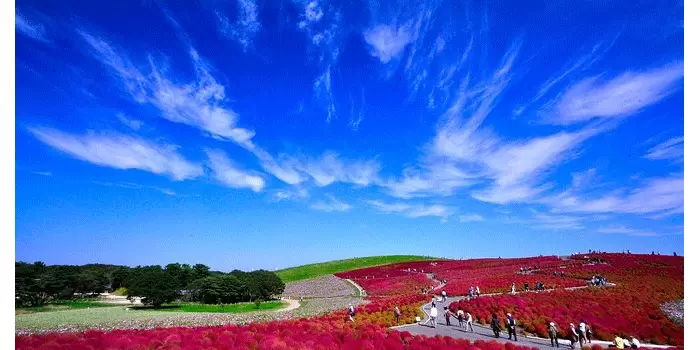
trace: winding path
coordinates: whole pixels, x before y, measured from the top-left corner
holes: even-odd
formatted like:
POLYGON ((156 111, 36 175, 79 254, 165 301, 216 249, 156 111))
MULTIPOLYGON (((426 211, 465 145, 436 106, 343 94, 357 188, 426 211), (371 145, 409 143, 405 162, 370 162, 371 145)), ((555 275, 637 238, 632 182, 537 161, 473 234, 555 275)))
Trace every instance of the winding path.
POLYGON ((294 310, 300 307, 301 305, 299 301, 295 299, 282 299, 282 301, 288 304, 285 308, 277 310, 275 311, 278 312, 284 312, 294 310))

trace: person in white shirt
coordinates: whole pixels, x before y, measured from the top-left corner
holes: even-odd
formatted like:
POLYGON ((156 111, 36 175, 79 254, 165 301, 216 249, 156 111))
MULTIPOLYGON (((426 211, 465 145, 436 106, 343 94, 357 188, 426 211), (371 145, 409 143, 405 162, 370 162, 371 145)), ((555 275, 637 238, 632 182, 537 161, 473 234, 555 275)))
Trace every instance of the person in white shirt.
POLYGON ((472 315, 468 312, 466 312, 466 321, 465 332, 468 328, 470 331, 470 332, 474 332, 474 330, 472 324, 472 315))
POLYGON ((444 289, 441 294, 442 294, 442 302, 445 303, 446 301, 446 292, 444 289))
POLYGON ((464 327, 464 312, 460 307, 457 312, 457 316, 460 329, 464 327))
POLYGON ((437 327, 436 326, 436 321, 438 314, 437 308, 434 305, 432 308, 431 306, 430 316, 430 320, 429 320, 432 325, 433 328, 437 327))
POLYGON ((514 281, 511 286, 511 294, 515 294, 516 292, 516 286, 514 281))
POLYGON ((476 295, 477 297, 480 296, 480 291, 479 286, 476 286, 476 295))
POLYGON ((637 349, 641 347, 641 342, 640 344, 639 340, 634 337, 632 337, 631 346, 633 349, 637 349))
POLYGON ((586 323, 582 320, 581 319, 579 326, 578 333, 579 331, 579 342, 582 349, 584 345, 584 343, 588 343, 588 339, 586 337, 586 323))
POLYGON ((354 308, 352 304, 350 304, 349 307, 349 318, 352 322, 356 322, 354 320, 355 312, 354 308))

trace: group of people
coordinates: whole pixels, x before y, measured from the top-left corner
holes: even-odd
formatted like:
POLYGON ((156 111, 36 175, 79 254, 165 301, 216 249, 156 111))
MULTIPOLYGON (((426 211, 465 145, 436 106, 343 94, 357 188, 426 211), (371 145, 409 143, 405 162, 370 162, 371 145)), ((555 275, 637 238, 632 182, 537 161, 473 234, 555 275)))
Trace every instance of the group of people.
POLYGON ((603 286, 607 285, 608 282, 607 281, 604 277, 597 275, 596 275, 592 277, 591 282, 590 280, 591 285, 598 286, 603 286))
POLYGON ((521 267, 520 269, 520 273, 527 273, 531 272, 535 270, 539 270, 539 267, 537 266, 533 266, 535 267, 521 267))
MULTIPOLYGON (((508 332, 508 340, 512 340, 517 341, 516 322, 514 318, 511 313, 507 313, 506 322, 506 328, 508 332)), ((495 338, 500 338, 500 334, 502 330, 500 325, 500 321, 495 313, 492 313, 491 327, 494 333, 495 338)))
POLYGON ((615 338, 612 345, 609 345, 609 348, 613 348, 620 349, 628 348, 637 349, 641 347, 641 343, 635 337, 631 337, 630 340, 623 338, 618 335, 615 338))
MULTIPOLYGON (((590 324, 581 319, 578 327, 571 322, 567 331, 567 337, 570 342, 571 349, 573 349, 577 343, 578 343, 582 349, 585 343, 592 343, 592 337, 593 333, 590 324)), ((559 347, 558 336, 557 337, 558 329, 556 323, 552 321, 549 325, 548 331, 552 347, 556 346, 557 348, 559 347)))
POLYGON ((475 289, 473 286, 468 287, 470 288, 469 289, 468 299, 471 299, 480 296, 480 290, 478 284, 475 289))
MULTIPOLYGON (((537 281, 535 285, 535 289, 533 290, 537 291, 544 290, 544 284, 541 282, 537 281)), ((511 286, 511 294, 515 294, 517 290, 515 282, 513 282, 511 286)), ((523 291, 530 291, 529 284, 528 282, 525 282, 523 287, 523 291)))
MULTIPOLYGON (((464 329, 465 333, 467 331, 474 332, 473 325, 473 320, 472 316, 469 312, 465 312, 462 308, 459 308, 455 316, 450 309, 446 306, 444 306, 443 316, 445 317, 445 322, 447 326, 451 326, 451 318, 454 317, 458 320, 458 324, 460 329, 464 329)), ((433 301, 430 311, 429 318, 426 324, 429 323, 434 329, 437 325, 438 309, 433 301)))

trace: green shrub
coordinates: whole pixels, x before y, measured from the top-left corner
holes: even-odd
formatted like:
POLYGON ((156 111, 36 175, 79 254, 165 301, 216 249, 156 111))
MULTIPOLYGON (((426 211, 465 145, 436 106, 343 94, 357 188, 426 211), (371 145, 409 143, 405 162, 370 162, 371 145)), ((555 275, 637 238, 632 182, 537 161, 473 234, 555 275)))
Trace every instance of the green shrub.
POLYGON ((121 288, 117 288, 113 293, 115 295, 121 296, 125 296, 129 293, 128 292, 127 288, 123 287, 119 287, 121 288))

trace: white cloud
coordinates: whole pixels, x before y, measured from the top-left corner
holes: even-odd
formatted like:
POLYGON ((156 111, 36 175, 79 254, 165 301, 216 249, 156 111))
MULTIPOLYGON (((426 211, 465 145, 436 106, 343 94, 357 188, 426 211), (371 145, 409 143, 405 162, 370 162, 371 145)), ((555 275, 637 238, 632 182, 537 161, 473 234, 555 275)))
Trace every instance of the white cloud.
POLYGON ((357 131, 361 122, 363 121, 366 113, 366 109, 365 92, 362 88, 360 103, 356 110, 355 103, 355 99, 351 99, 351 106, 350 115, 351 117, 349 125, 353 131, 357 131))
POLYGON ((235 23, 231 23, 228 17, 218 12, 215 13, 217 20, 219 32, 230 38, 238 41, 244 50, 246 50, 250 47, 255 36, 261 30, 261 25, 258 20, 258 8, 256 2, 253 0, 237 0, 238 10, 237 19, 235 23))
POLYGON ((656 104, 681 88, 678 83, 684 76, 683 61, 658 68, 640 72, 625 72, 609 80, 604 80, 600 75, 584 79, 573 85, 555 100, 553 108, 547 111, 546 121, 554 124, 569 125, 583 122, 598 118, 621 118, 636 114, 647 107, 656 104))
POLYGON ((328 196, 330 200, 326 201, 319 201, 311 205, 311 208, 316 210, 328 212, 335 212, 333 211, 345 212, 351 209, 353 207, 347 203, 343 202, 332 196, 328 196))
POLYGON ((645 236, 649 237, 660 236, 657 232, 642 231, 630 228, 626 226, 610 226, 608 227, 600 228, 596 231, 599 233, 612 234, 623 234, 631 236, 645 236))
POLYGON ((138 169, 161 175, 167 176, 178 181, 195 178, 203 174, 202 166, 188 161, 178 154, 176 145, 156 144, 140 138, 118 134, 100 134, 90 133, 83 135, 75 135, 48 128, 30 128, 29 131, 38 139, 44 143, 75 158, 98 165, 119 169, 138 169))
POLYGON ((129 117, 122 113, 118 113, 117 116, 118 120, 123 124, 134 130, 139 130, 144 124, 142 121, 134 119, 129 118, 129 117))
POLYGON ((213 172, 214 177, 221 183, 232 188, 248 188, 256 192, 260 192, 265 185, 263 178, 252 173, 239 169, 233 165, 224 152, 215 150, 205 150, 209 159, 208 165, 213 172))
POLYGON ((335 103, 333 95, 332 85, 331 78, 331 72, 332 68, 330 64, 325 68, 325 72, 317 77, 314 84, 314 88, 318 97, 325 101, 326 107, 326 122, 329 123, 335 117, 336 111, 335 103))
POLYGON ((50 41, 47 36, 46 29, 41 23, 37 23, 30 20, 23 16, 20 12, 16 10, 15 15, 15 27, 17 31, 26 36, 41 42, 47 43, 51 42, 50 41))
POLYGON ((442 218, 443 222, 456 211, 453 208, 442 205, 434 205, 412 204, 399 202, 395 203, 387 203, 377 200, 370 200, 366 202, 379 211, 386 213, 399 213, 411 218, 420 217, 433 216, 442 218))
POLYGON ((669 215, 682 214, 684 205, 684 181, 682 173, 666 177, 648 179, 641 187, 623 193, 618 191, 604 195, 598 198, 584 199, 569 191, 556 195, 542 198, 541 202, 549 205, 557 212, 609 213, 644 214, 669 215))
POLYGON ((154 190, 163 194, 170 196, 175 196, 177 195, 174 191, 170 189, 153 186, 143 185, 133 183, 125 182, 117 182, 119 183, 107 182, 93 181, 93 183, 98 185, 112 187, 116 187, 130 189, 147 189, 154 190))
POLYGON ((648 151, 644 158, 651 160, 662 160, 683 161, 684 155, 684 136, 672 138, 655 146, 648 150, 648 151))
POLYGON ((410 22, 399 26, 395 24, 391 25, 384 24, 378 25, 364 32, 364 37, 365 41, 371 48, 371 55, 378 58, 383 63, 387 63, 392 60, 398 59, 402 56, 407 45, 415 41, 417 37, 416 28, 410 22))
POLYGON ((157 67, 153 59, 149 59, 151 68, 150 74, 145 73, 134 65, 126 55, 119 52, 107 42, 81 31, 79 35, 91 46, 94 57, 109 67, 138 103, 149 103, 158 108, 163 118, 176 123, 181 123, 198 128, 214 136, 234 141, 245 147, 252 147, 251 139, 254 135, 253 131, 236 127, 238 116, 233 110, 227 108, 223 105, 226 98, 224 87, 216 81, 210 73, 207 65, 193 48, 189 51, 197 76, 197 80, 189 83, 176 83, 166 77, 164 70, 157 67))
POLYGON ((536 210, 530 210, 532 215, 525 218, 519 217, 513 217, 509 215, 505 222, 507 223, 521 225, 526 225, 534 229, 557 231, 576 231, 584 229, 585 227, 583 223, 584 220, 597 220, 597 218, 566 215, 552 214, 543 213, 536 210))
POLYGON ((378 161, 373 160, 361 161, 341 159, 335 152, 326 152, 316 159, 308 157, 298 159, 294 161, 294 167, 301 172, 308 174, 318 186, 324 187, 336 182, 341 182, 353 184, 361 186, 368 186, 378 180, 378 173, 381 167, 378 161))
POLYGON ((38 175, 45 176, 49 177, 53 175, 52 172, 48 171, 43 171, 45 172, 39 171, 34 171, 31 173, 38 175))
POLYGON ((572 173, 572 180, 571 184, 573 188, 582 188, 587 186, 592 183, 596 176, 596 169, 592 168, 585 171, 572 173))
POLYGON ((287 200, 304 199, 309 197, 309 191, 303 188, 296 188, 298 189, 293 189, 281 190, 274 192, 273 197, 273 201, 276 202, 287 200))
POLYGON ((464 214, 466 215, 462 215, 459 217, 459 221, 464 223, 465 222, 483 221, 484 220, 483 216, 482 216, 478 214, 464 214))

